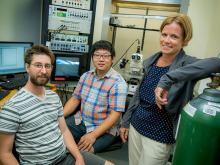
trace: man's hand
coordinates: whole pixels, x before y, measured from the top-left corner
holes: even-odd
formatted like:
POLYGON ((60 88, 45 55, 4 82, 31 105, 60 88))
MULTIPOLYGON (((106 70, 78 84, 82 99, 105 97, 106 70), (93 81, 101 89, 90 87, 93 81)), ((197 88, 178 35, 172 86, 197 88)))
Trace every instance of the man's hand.
POLYGON ((124 144, 128 139, 128 137, 129 129, 127 128, 122 128, 122 126, 119 130, 120 136, 124 144))
POLYGON ((92 146, 95 142, 96 141, 96 137, 94 136, 92 132, 91 132, 89 133, 88 133, 81 137, 81 138, 78 144, 79 150, 84 151, 86 151, 91 152, 92 146))
POLYGON ((168 91, 160 87, 157 87, 155 90, 155 100, 157 105, 161 110, 162 108, 162 106, 167 104, 168 103, 167 99, 168 93, 168 91))

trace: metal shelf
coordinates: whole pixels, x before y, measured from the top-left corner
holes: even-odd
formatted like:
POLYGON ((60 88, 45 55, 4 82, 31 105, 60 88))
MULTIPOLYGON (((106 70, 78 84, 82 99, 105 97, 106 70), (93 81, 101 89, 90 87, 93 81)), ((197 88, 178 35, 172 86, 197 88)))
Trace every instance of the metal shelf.
POLYGON ((131 29, 142 30, 151 31, 155 31, 159 32, 160 30, 159 29, 155 29, 143 28, 135 27, 125 26, 113 24, 108 24, 111 26, 118 28, 124 28, 131 29))

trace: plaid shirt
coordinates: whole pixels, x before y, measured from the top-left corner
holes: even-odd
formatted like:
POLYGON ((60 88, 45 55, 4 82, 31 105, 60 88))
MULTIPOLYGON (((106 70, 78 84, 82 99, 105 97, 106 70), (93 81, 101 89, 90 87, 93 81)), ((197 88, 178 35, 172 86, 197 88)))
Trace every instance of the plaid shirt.
MULTIPOLYGON (((73 96, 81 101, 80 118, 84 122, 88 132, 92 131, 98 126, 104 122, 104 121, 109 115, 112 110, 122 112, 124 112, 125 108, 125 104, 127 92, 127 85, 125 81, 120 74, 111 68, 104 77, 98 78, 95 73, 95 70, 84 73, 81 77, 73 94, 73 96)), ((116 134, 116 126, 114 126, 109 132, 114 135, 116 134)), ((78 116, 79 118, 79 112, 75 117, 78 116)))

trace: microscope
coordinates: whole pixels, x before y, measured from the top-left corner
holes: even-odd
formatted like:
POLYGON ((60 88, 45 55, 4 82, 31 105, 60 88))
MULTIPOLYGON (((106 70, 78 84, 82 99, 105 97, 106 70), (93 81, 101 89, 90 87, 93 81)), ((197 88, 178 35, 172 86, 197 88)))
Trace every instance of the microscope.
POLYGON ((120 64, 120 68, 124 68, 128 61, 130 62, 129 66, 126 70, 126 74, 124 76, 125 80, 126 79, 128 86, 128 95, 133 96, 136 90, 138 85, 139 85, 141 78, 142 80, 143 72, 143 56, 144 55, 140 54, 140 46, 138 46, 137 49, 136 53, 133 53, 131 56, 130 60, 126 59, 122 59, 121 63, 120 64))
POLYGON ((135 91, 136 91, 137 87, 140 83, 141 78, 142 80, 143 70, 143 56, 144 55, 140 54, 140 46, 137 47, 137 52, 131 55, 129 70, 128 77, 128 82, 127 80, 128 86, 128 95, 134 95, 135 91))

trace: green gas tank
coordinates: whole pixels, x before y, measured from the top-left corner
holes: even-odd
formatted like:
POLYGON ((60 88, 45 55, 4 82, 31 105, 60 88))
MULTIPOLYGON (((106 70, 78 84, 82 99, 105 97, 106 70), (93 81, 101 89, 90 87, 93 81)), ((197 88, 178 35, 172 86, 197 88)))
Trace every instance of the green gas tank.
POLYGON ((177 136, 173 159, 172 161, 172 165, 220 165, 220 90, 216 89, 208 88, 203 91, 203 93, 196 98, 195 98, 186 105, 181 113, 177 130, 177 136))

